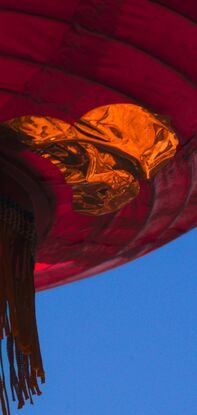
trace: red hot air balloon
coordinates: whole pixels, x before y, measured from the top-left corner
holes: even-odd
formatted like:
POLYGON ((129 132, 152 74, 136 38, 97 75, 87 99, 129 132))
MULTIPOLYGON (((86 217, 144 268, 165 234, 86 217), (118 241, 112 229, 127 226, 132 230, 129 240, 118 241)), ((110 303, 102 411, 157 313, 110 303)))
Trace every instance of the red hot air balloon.
MULTIPOLYGON (((44 375, 35 318, 34 289, 42 290, 90 276, 130 261, 172 240, 195 226, 197 221, 196 203, 197 193, 197 97, 195 85, 197 74, 197 33, 195 23, 197 15, 197 4, 195 0, 117 0, 55 1, 43 0, 28 2, 24 0, 0 0, 0 49, 1 53, 0 92, 0 169, 1 173, 0 192, 0 327, 1 339, 6 336, 12 396, 17 397, 19 409, 35 393, 40 394, 37 377, 44 381, 44 375)), ((3 415, 10 414, 4 375, 2 371, 0 397, 3 415)))

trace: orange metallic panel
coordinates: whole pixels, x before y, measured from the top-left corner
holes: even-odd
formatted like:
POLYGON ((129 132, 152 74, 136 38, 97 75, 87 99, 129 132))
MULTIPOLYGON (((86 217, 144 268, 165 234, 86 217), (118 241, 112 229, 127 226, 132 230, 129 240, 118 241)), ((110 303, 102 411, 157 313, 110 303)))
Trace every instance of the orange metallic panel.
POLYGON ((118 210, 138 195, 140 189, 139 182, 140 177, 145 180, 152 178, 168 160, 174 156, 178 142, 178 138, 167 121, 139 106, 131 104, 117 104, 95 108, 79 119, 73 126, 60 120, 48 117, 28 116, 13 119, 6 124, 20 134, 20 140, 32 150, 48 159, 57 166, 64 175, 66 182, 72 186, 73 192, 73 205, 76 211, 91 215, 97 215, 109 213, 118 210))

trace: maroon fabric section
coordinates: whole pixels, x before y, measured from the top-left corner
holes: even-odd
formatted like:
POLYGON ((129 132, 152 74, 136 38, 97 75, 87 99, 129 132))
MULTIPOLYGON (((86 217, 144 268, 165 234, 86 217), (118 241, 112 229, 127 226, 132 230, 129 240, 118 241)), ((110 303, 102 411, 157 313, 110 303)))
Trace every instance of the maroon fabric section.
POLYGON ((196 21, 197 21, 197 4, 196 0, 188 0, 190 1, 182 0, 150 0, 154 3, 158 3, 162 5, 163 5, 171 10, 173 10, 186 16, 196 21))
POLYGON ((197 47, 197 30, 196 26, 183 16, 176 13, 166 8, 161 8, 160 4, 152 3, 147 0, 126 0, 122 3, 121 12, 118 23, 114 28, 111 24, 111 18, 110 13, 106 14, 104 19, 103 13, 96 13, 95 4, 95 0, 88 0, 80 5, 77 16, 80 25, 85 29, 101 35, 101 34, 120 41, 120 40, 150 55, 154 58, 159 60, 165 65, 169 66, 173 69, 186 77, 190 78, 195 81, 197 80, 197 59, 195 59, 197 47), (191 66, 191 57, 193 57, 192 62, 191 66))
POLYGON ((20 0, 0 0, 0 9, 5 11, 6 10, 16 14, 22 14, 42 17, 48 20, 50 19, 55 20, 66 21, 70 22, 77 7, 81 0, 64 1, 66 0, 58 0, 55 2, 47 0, 36 0, 32 1, 20 0))
MULTIPOLYGON (((141 183, 140 196, 118 213, 101 217, 90 217, 78 214, 72 210, 72 192, 55 166, 51 167, 45 160, 27 153, 22 155, 31 166, 35 178, 45 189, 50 188, 55 196, 57 204, 54 224, 47 238, 39 248, 35 279, 37 290, 51 287, 80 278, 89 276, 133 259, 167 242, 193 227, 197 220, 195 203, 197 195, 196 161, 197 99, 195 84, 197 71, 197 31, 193 21, 197 7, 196 1, 190 0, 162 0, 158 1, 138 0, 75 0, 71 1, 61 0, 54 2, 43 0, 28 2, 24 0, 0 0, 0 120, 4 121, 17 116, 33 114, 48 115, 73 123, 76 119, 95 107, 112 103, 135 102, 169 118, 180 139, 181 145, 176 158, 158 174, 153 182, 141 183)), ((39 212, 39 197, 35 195, 34 202, 39 212)), ((43 212, 37 216, 41 222, 43 212)))
POLYGON ((46 19, 42 17, 18 13, 11 11, 4 11, 0 10, 0 46, 1 56, 14 57, 18 60, 25 60, 29 61, 33 64, 40 63, 47 63, 56 50, 63 37, 68 29, 68 24, 54 20, 46 19))

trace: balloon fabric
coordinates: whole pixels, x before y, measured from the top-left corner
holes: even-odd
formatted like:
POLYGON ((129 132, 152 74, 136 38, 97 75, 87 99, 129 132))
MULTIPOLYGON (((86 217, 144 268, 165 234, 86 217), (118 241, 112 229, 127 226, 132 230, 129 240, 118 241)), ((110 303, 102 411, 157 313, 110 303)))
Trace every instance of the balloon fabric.
MULTIPOLYGON (((196 63, 196 27, 194 23, 197 12, 196 1, 164 1, 130 0, 121 2, 94 0, 84 1, 58 1, 54 4, 47 0, 30 2, 9 0, 0 0, 1 58, 1 121, 4 122, 13 118, 26 115, 39 115, 55 117, 69 123, 73 123, 84 114, 96 107, 115 103, 136 103, 169 118, 172 126, 180 138, 180 146, 175 158, 159 172, 152 182, 143 184, 138 198, 118 212, 100 217, 85 217, 73 211, 71 200, 71 190, 55 167, 48 163, 47 168, 43 167, 44 161, 29 153, 26 158, 40 171, 42 186, 49 181, 56 199, 56 210, 50 232, 40 248, 36 267, 35 278, 36 289, 41 290, 95 274, 124 263, 146 253, 179 236, 196 225, 196 210, 195 206, 196 190, 196 91, 195 84, 197 72, 196 63)), ((47 207, 40 217, 39 227, 41 230, 47 212, 47 207)))
MULTIPOLYGON (((32 393, 40 393, 35 377, 28 376, 28 353, 33 353, 33 368, 44 382, 44 374, 39 349, 39 342, 31 343, 30 334, 32 328, 36 339, 33 289, 30 295, 33 279, 37 291, 54 287, 97 274, 137 258, 171 241, 196 226, 197 222, 196 202, 197 198, 197 55, 197 0, 71 0, 57 0, 53 2, 49 0, 0 0, 0 166, 1 172, 0 193, 12 195, 22 208, 16 207, 18 216, 18 229, 22 230, 24 216, 27 221, 29 243, 23 247, 27 257, 17 254, 19 259, 14 271, 26 269, 28 292, 31 298, 28 314, 31 323, 29 329, 26 321, 22 330, 15 314, 13 293, 8 295, 11 309, 10 321, 5 311, 3 279, 0 283, 2 298, 0 304, 2 316, 1 339, 4 329, 11 340, 9 323, 14 327, 12 334, 22 333, 18 342, 23 355, 17 361, 20 376, 19 383, 15 380, 15 372, 11 370, 11 382, 19 398, 19 406, 23 405, 18 384, 25 395, 24 379, 32 393), (35 152, 28 144, 30 135, 7 128, 13 120, 19 120, 25 117, 39 117, 60 122, 77 131, 79 138, 84 130, 91 141, 86 140, 85 149, 90 153, 98 150, 98 139, 106 139, 106 133, 90 115, 91 132, 87 123, 87 115, 100 108, 113 108, 117 105, 126 105, 141 109, 157 119, 151 125, 156 131, 157 158, 163 151, 162 141, 166 136, 167 124, 173 139, 165 141, 167 154, 162 161, 168 161, 154 171, 154 175, 146 178, 144 153, 127 154, 122 152, 115 158, 113 145, 106 157, 99 146, 100 165, 113 165, 113 180, 130 180, 133 195, 122 192, 120 208, 113 211, 108 197, 108 210, 98 215, 85 214, 73 208, 74 188, 70 186, 58 165, 61 160, 51 163, 51 153, 35 152), (37 244, 34 278, 32 257, 34 248, 33 237, 36 228, 37 244), (35 228, 27 213, 31 204, 35 216, 35 228), (156 123, 162 123, 162 134, 156 123), (141 171, 136 182, 136 169, 141 171), (24 340, 23 331, 28 335, 24 340), (91 147, 93 138, 95 147, 91 147)), ((0 231, 9 246, 16 247, 18 238, 9 242, 10 235, 4 225, 0 231)), ((25 278, 21 273, 20 288, 15 287, 21 299, 25 278)), ((13 204, 2 196, 1 203, 13 212, 13 204)), ((136 142, 147 141, 146 128, 139 138, 134 134, 136 142)), ((4 415, 9 413, 5 399, 0 396, 4 415)), ((9 359, 12 366, 13 344, 9 343, 9 359)), ((10 273, 6 273, 10 286, 15 283, 10 273)), ((146 152, 150 164, 153 159, 148 147, 146 152)), ((18 303, 17 311, 20 316, 25 313, 18 303)), ((5 246, 0 244, 0 254, 3 259, 5 246)), ((120 139, 124 129, 123 123, 118 132, 120 139)), ((117 137, 117 130, 111 125, 113 135, 117 137)), ((116 148, 119 152, 123 149, 117 143, 116 148)), ((104 193, 100 188, 100 199, 104 193)), ((153 167, 160 165, 154 161, 153 167)), ((4 209, 0 213, 4 217, 4 209)))

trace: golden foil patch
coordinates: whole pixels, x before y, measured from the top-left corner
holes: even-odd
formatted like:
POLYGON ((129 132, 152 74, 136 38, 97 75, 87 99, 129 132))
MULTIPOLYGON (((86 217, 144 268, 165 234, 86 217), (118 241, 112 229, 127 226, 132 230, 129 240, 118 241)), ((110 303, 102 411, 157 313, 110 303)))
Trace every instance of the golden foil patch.
POLYGON ((82 117, 73 125, 60 120, 49 117, 37 116, 25 116, 13 119, 4 124, 16 132, 21 142, 26 145, 33 151, 48 159, 58 167, 63 174, 67 183, 71 184, 73 191, 73 207, 79 212, 91 215, 99 215, 116 211, 136 197, 140 190, 139 179, 149 180, 157 173, 165 163, 175 155, 178 142, 178 138, 166 120, 142 107, 132 104, 113 104, 93 109, 82 117))

